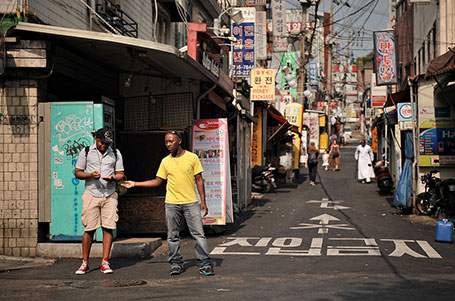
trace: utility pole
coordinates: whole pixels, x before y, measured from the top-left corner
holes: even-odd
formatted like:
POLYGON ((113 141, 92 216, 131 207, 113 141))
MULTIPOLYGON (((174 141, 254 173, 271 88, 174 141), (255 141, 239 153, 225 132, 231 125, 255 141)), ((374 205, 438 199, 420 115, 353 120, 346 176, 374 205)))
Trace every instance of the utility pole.
POLYGON ((328 97, 327 108, 327 118, 328 132, 329 138, 332 133, 331 115, 331 111, 330 107, 332 100, 332 54, 333 32, 333 9, 334 5, 333 0, 331 0, 330 13, 330 21, 329 25, 330 31, 329 29, 330 40, 329 38, 330 44, 328 45, 329 49, 328 65, 327 84, 327 93, 328 97))
POLYGON ((312 0, 300 0, 300 4, 302 5, 302 27, 300 41, 300 62, 299 71, 298 84, 296 96, 297 96, 296 102, 300 104, 304 105, 305 101, 305 97, 303 93, 306 89, 307 74, 306 66, 307 62, 306 49, 306 31, 307 13, 307 9, 311 4, 312 0))

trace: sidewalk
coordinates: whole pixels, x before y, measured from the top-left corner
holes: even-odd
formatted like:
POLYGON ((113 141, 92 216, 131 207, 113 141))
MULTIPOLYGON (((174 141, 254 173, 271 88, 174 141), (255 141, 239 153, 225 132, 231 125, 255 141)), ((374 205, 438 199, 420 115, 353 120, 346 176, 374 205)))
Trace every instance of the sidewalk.
POLYGON ((45 266, 51 265, 55 263, 55 259, 32 258, 20 257, 8 256, 0 255, 0 273, 15 270, 45 266))
MULTIPOLYGON (((38 243, 36 252, 37 257, 33 258, 29 257, 19 257, 0 255, 0 273, 15 270, 52 265, 55 263, 57 258, 81 258, 82 254, 81 242, 63 243, 46 242, 48 243, 38 243)), ((118 239, 113 242, 110 258, 136 258, 141 259, 150 257, 155 250, 159 248, 162 244, 161 238, 128 238, 126 239, 118 239)), ((93 243, 90 255, 91 258, 102 258, 102 243, 93 243)))

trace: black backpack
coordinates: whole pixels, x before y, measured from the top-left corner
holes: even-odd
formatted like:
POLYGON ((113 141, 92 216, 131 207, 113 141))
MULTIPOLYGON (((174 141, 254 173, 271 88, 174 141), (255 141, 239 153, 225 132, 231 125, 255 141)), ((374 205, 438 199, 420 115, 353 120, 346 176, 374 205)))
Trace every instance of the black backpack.
POLYGON ((311 165, 317 164, 317 160, 316 151, 310 151, 309 153, 308 164, 313 164, 311 165))

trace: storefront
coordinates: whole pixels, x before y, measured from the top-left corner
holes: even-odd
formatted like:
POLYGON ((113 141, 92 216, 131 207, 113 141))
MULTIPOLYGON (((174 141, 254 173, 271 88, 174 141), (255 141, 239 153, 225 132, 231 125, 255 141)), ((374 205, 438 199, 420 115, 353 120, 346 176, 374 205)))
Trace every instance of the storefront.
MULTIPOLYGON (((115 146, 122 153, 127 177, 136 180, 154 178, 160 161, 168 153, 164 146, 163 138, 166 131, 172 129, 185 133, 183 144, 188 150, 191 145, 190 129, 194 119, 203 117, 200 112, 206 112, 213 117, 218 114, 216 110, 227 112, 226 105, 233 95, 228 86, 201 64, 169 45, 111 34, 26 23, 20 23, 9 30, 6 38, 7 68, 4 74, 4 99, 2 103, 2 144, 12 141, 21 145, 17 151, 27 150, 27 154, 19 157, 16 165, 22 170, 28 165, 28 170, 23 170, 23 177, 11 182, 20 183, 23 196, 28 195, 24 211, 18 207, 18 218, 24 216, 28 229, 24 238, 31 243, 22 248, 25 256, 33 255, 38 239, 42 241, 80 240, 82 233, 79 216, 82 206, 80 198, 85 186, 72 175, 78 154, 87 145, 92 144, 91 130, 110 125, 115 134, 115 146), (210 92, 217 94, 210 97, 210 92)), ((154 189, 133 189, 119 200, 119 219, 117 235, 164 232, 164 186, 154 189)), ((6 194, 14 199, 12 190, 6 194)), ((14 172, 12 167, 6 173, 14 172)))

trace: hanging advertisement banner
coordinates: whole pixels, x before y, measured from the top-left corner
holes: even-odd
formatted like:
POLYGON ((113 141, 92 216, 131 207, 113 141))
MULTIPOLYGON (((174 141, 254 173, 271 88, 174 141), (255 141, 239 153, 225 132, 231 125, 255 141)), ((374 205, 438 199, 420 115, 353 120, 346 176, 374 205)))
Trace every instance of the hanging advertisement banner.
POLYGON ((378 86, 394 84, 397 84, 397 71, 396 38, 394 30, 386 30, 382 31, 373 31, 375 58, 374 71, 376 74, 376 81, 378 86))
POLYGON ((287 51, 287 47, 288 45, 286 35, 287 35, 286 22, 286 0, 271 0, 270 4, 272 11, 272 21, 273 43, 273 52, 283 52, 287 51))
POLYGON ((310 61, 308 64, 308 68, 309 80, 308 78, 309 84, 309 89, 311 92, 315 92, 316 90, 311 86, 317 86, 318 84, 318 67, 317 61, 310 61))
POLYGON ((374 108, 383 108, 385 103, 387 99, 387 87, 385 86, 377 86, 375 73, 372 73, 371 78, 371 107, 374 108))
POLYGON ((228 130, 227 119, 222 118, 220 119, 210 119, 194 120, 192 129, 193 143, 193 151, 199 158, 204 170, 203 175, 205 182, 205 193, 207 206, 209 211, 207 216, 203 218, 204 225, 224 225, 228 222, 233 222, 232 195, 228 140, 228 130))
POLYGON ((320 136, 319 130, 320 126, 319 125, 319 114, 315 112, 313 113, 304 113, 303 116, 303 124, 307 126, 310 130, 310 136, 309 143, 314 142, 316 147, 318 148, 319 146, 319 134, 320 136))
POLYGON ((373 152, 376 153, 377 153, 378 149, 378 136, 377 131, 378 133, 377 127, 374 127, 372 131, 372 143, 371 147, 373 152))
MULTIPOLYGON (((289 123, 298 127, 299 134, 302 132, 303 118, 303 105, 296 103, 291 103, 286 106, 285 111, 285 117, 289 123)), ((292 160, 292 169, 299 169, 300 154, 301 144, 301 140, 300 136, 293 132, 292 160)))
POLYGON ((430 167, 435 166, 444 166, 455 165, 455 148, 453 147, 455 144, 455 118, 451 117, 450 108, 446 107, 424 107, 419 107, 419 139, 420 143, 419 152, 420 152, 419 161, 420 166, 426 166, 430 167))
POLYGON ((262 126, 263 119, 262 106, 257 106, 256 104, 254 107, 254 118, 258 119, 257 120, 257 123, 253 123, 252 146, 252 167, 256 166, 257 165, 262 166, 263 157, 262 146, 262 132, 263 124, 262 126))
POLYGON ((267 25, 266 12, 264 11, 260 11, 256 12, 256 34, 255 39, 256 45, 255 43, 256 60, 266 60, 267 58, 267 25))
POLYGON ((281 70, 281 89, 284 90, 288 90, 295 100, 296 98, 296 88, 290 88, 289 83, 286 79, 286 75, 285 70, 287 70, 289 75, 290 73, 292 76, 292 81, 296 81, 296 67, 297 69, 296 60, 296 53, 294 52, 285 52, 287 53, 282 53, 281 64, 280 62, 281 70))
POLYGON ((255 101, 270 101, 274 100, 275 96, 275 69, 253 69, 251 73, 251 87, 252 85, 251 91, 250 100, 255 101))
POLYGON ((233 43, 232 52, 232 77, 249 77, 253 68, 255 67, 255 33, 256 11, 254 7, 250 8, 233 8, 233 14, 239 11, 242 13, 243 18, 243 22, 239 24, 232 22, 232 35, 236 38, 236 42, 233 43))

